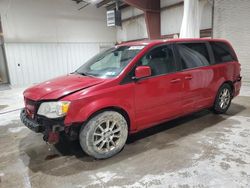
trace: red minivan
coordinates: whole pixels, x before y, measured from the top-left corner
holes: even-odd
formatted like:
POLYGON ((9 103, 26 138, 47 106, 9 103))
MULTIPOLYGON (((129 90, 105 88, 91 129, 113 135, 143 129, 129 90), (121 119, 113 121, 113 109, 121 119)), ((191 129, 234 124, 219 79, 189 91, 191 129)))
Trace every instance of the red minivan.
POLYGON ((72 140, 79 139, 82 149, 89 155, 99 159, 108 158, 118 153, 125 145, 128 135, 172 119, 204 109, 212 109, 216 113, 225 113, 230 105, 232 98, 239 94, 241 83, 240 65, 233 49, 227 41, 216 39, 175 39, 171 40, 144 41, 125 43, 114 47, 98 54, 84 64, 73 73, 44 82, 27 89, 24 93, 25 107, 20 113, 21 120, 27 127, 34 131, 43 133, 45 142, 56 143, 65 136, 72 140))

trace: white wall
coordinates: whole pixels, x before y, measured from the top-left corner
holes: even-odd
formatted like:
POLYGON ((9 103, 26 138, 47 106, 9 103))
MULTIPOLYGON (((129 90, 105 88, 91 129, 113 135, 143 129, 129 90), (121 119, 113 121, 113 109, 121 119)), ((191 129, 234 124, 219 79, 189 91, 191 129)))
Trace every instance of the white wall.
MULTIPOLYGON (((183 16, 183 12, 184 6, 182 5, 178 5, 180 6, 175 6, 165 9, 161 11, 161 34, 164 35, 179 33, 180 31, 183 16)), ((200 12, 200 19, 201 17, 200 24, 200 30, 205 29, 207 29, 212 27, 212 5, 209 1, 205 0, 200 0, 199 4, 200 12)), ((174 0, 170 1, 166 0, 162 0, 161 3, 162 3, 162 7, 170 5, 174 3, 174 0)), ((181 2, 180 0, 176 0, 175 3, 181 2)))
POLYGON ((147 30, 145 20, 143 15, 138 17, 136 16, 143 14, 143 11, 133 7, 129 7, 122 10, 122 20, 124 20, 122 23, 122 27, 117 27, 117 40, 118 42, 134 40, 139 39, 146 38, 148 37, 147 32, 147 30), (134 19, 127 20, 125 20, 129 18, 133 18, 134 19))
POLYGON ((5 45, 8 62, 10 78, 11 84, 19 86, 42 82, 42 81, 61 75, 69 73, 74 71, 95 54, 100 51, 100 47, 110 45, 113 43, 7 43, 5 45))
POLYGON ((179 33, 180 31, 182 21, 183 13, 183 5, 179 5, 181 6, 175 6, 171 8, 166 9, 161 11, 161 33, 162 35, 166 35, 170 34, 179 33))
POLYGON ((201 0, 200 3, 200 14, 201 12, 200 19, 201 17, 200 24, 200 28, 201 30, 204 29, 212 28, 212 1, 205 0, 201 0))
POLYGON ((133 17, 139 15, 143 14, 143 11, 134 7, 128 7, 124 9, 122 9, 122 20, 133 17))
POLYGON ((183 0, 160 0, 161 6, 161 8, 165 7, 178 3, 183 2, 183 0))
POLYGON ((243 81, 250 82, 250 57, 249 53, 250 49, 250 20, 249 22, 250 14, 250 0, 242 0, 238 1, 232 0, 215 0, 214 24, 214 38, 223 38, 229 40, 232 44, 238 56, 240 62, 242 66, 241 68, 243 77, 243 81))
POLYGON ((110 28, 106 26, 106 11, 103 7, 98 9, 94 6, 89 6, 79 11, 80 6, 70 0, 0 0, 0 12, 2 21, 5 43, 6 53, 11 85, 27 85, 43 81, 53 77, 71 72, 81 65, 89 58, 100 51, 103 47, 112 46, 116 40, 116 33, 115 28, 110 28))
POLYGON ((106 12, 104 8, 97 9, 95 6, 88 6, 80 11, 78 10, 79 6, 74 2, 70 0, 0 0, 0 12, 2 20, 5 42, 106 42, 115 41, 115 29, 113 28, 106 27, 106 12))
MULTIPOLYGON (((136 16, 143 13, 142 11, 132 7, 129 7, 122 10, 122 19, 127 21, 122 21, 122 27, 117 28, 117 42, 139 39, 148 37, 146 25, 145 21, 144 16, 138 17, 136 16), (128 18, 132 18, 131 20, 127 20, 128 18)), ((175 6, 166 9, 163 7, 167 7, 177 3, 183 2, 183 0, 161 0, 161 8, 164 8, 161 12, 161 35, 166 35, 178 33, 180 32, 183 14, 183 5, 175 6)), ((211 22, 212 14, 211 16, 212 9, 212 5, 209 1, 205 0, 200 0, 201 18, 200 29, 206 29, 211 28, 211 22)))

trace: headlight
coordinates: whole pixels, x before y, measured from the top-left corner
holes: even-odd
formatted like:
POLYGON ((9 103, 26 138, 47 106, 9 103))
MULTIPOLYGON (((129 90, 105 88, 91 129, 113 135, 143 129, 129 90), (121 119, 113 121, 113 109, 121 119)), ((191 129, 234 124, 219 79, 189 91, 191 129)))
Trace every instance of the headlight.
POLYGON ((69 101, 60 101, 56 102, 45 102, 41 104, 38 110, 38 114, 41 115, 45 116, 49 118, 57 118, 62 117, 66 115, 68 111, 70 103, 69 101))

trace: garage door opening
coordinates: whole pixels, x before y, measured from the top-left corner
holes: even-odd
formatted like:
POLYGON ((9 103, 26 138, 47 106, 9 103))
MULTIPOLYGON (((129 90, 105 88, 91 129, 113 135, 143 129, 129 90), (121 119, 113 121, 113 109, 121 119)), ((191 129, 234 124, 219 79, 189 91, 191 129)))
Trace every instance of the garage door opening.
POLYGON ((4 39, 2 27, 1 20, 1 16, 0 19, 0 85, 3 84, 5 84, 9 82, 8 77, 7 65, 5 56, 4 45, 4 39))

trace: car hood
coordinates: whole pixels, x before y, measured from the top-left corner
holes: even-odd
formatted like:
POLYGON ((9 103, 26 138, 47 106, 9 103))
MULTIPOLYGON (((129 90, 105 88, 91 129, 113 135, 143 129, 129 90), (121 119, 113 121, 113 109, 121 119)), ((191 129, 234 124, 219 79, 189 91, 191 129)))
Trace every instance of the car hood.
POLYGON ((24 91, 24 97, 35 101, 40 100, 53 100, 58 99, 71 93, 90 87, 101 83, 104 82, 104 79, 97 78, 84 76, 80 75, 71 74, 69 75, 63 76, 53 79, 47 81, 36 85, 32 87, 31 87, 24 91))

